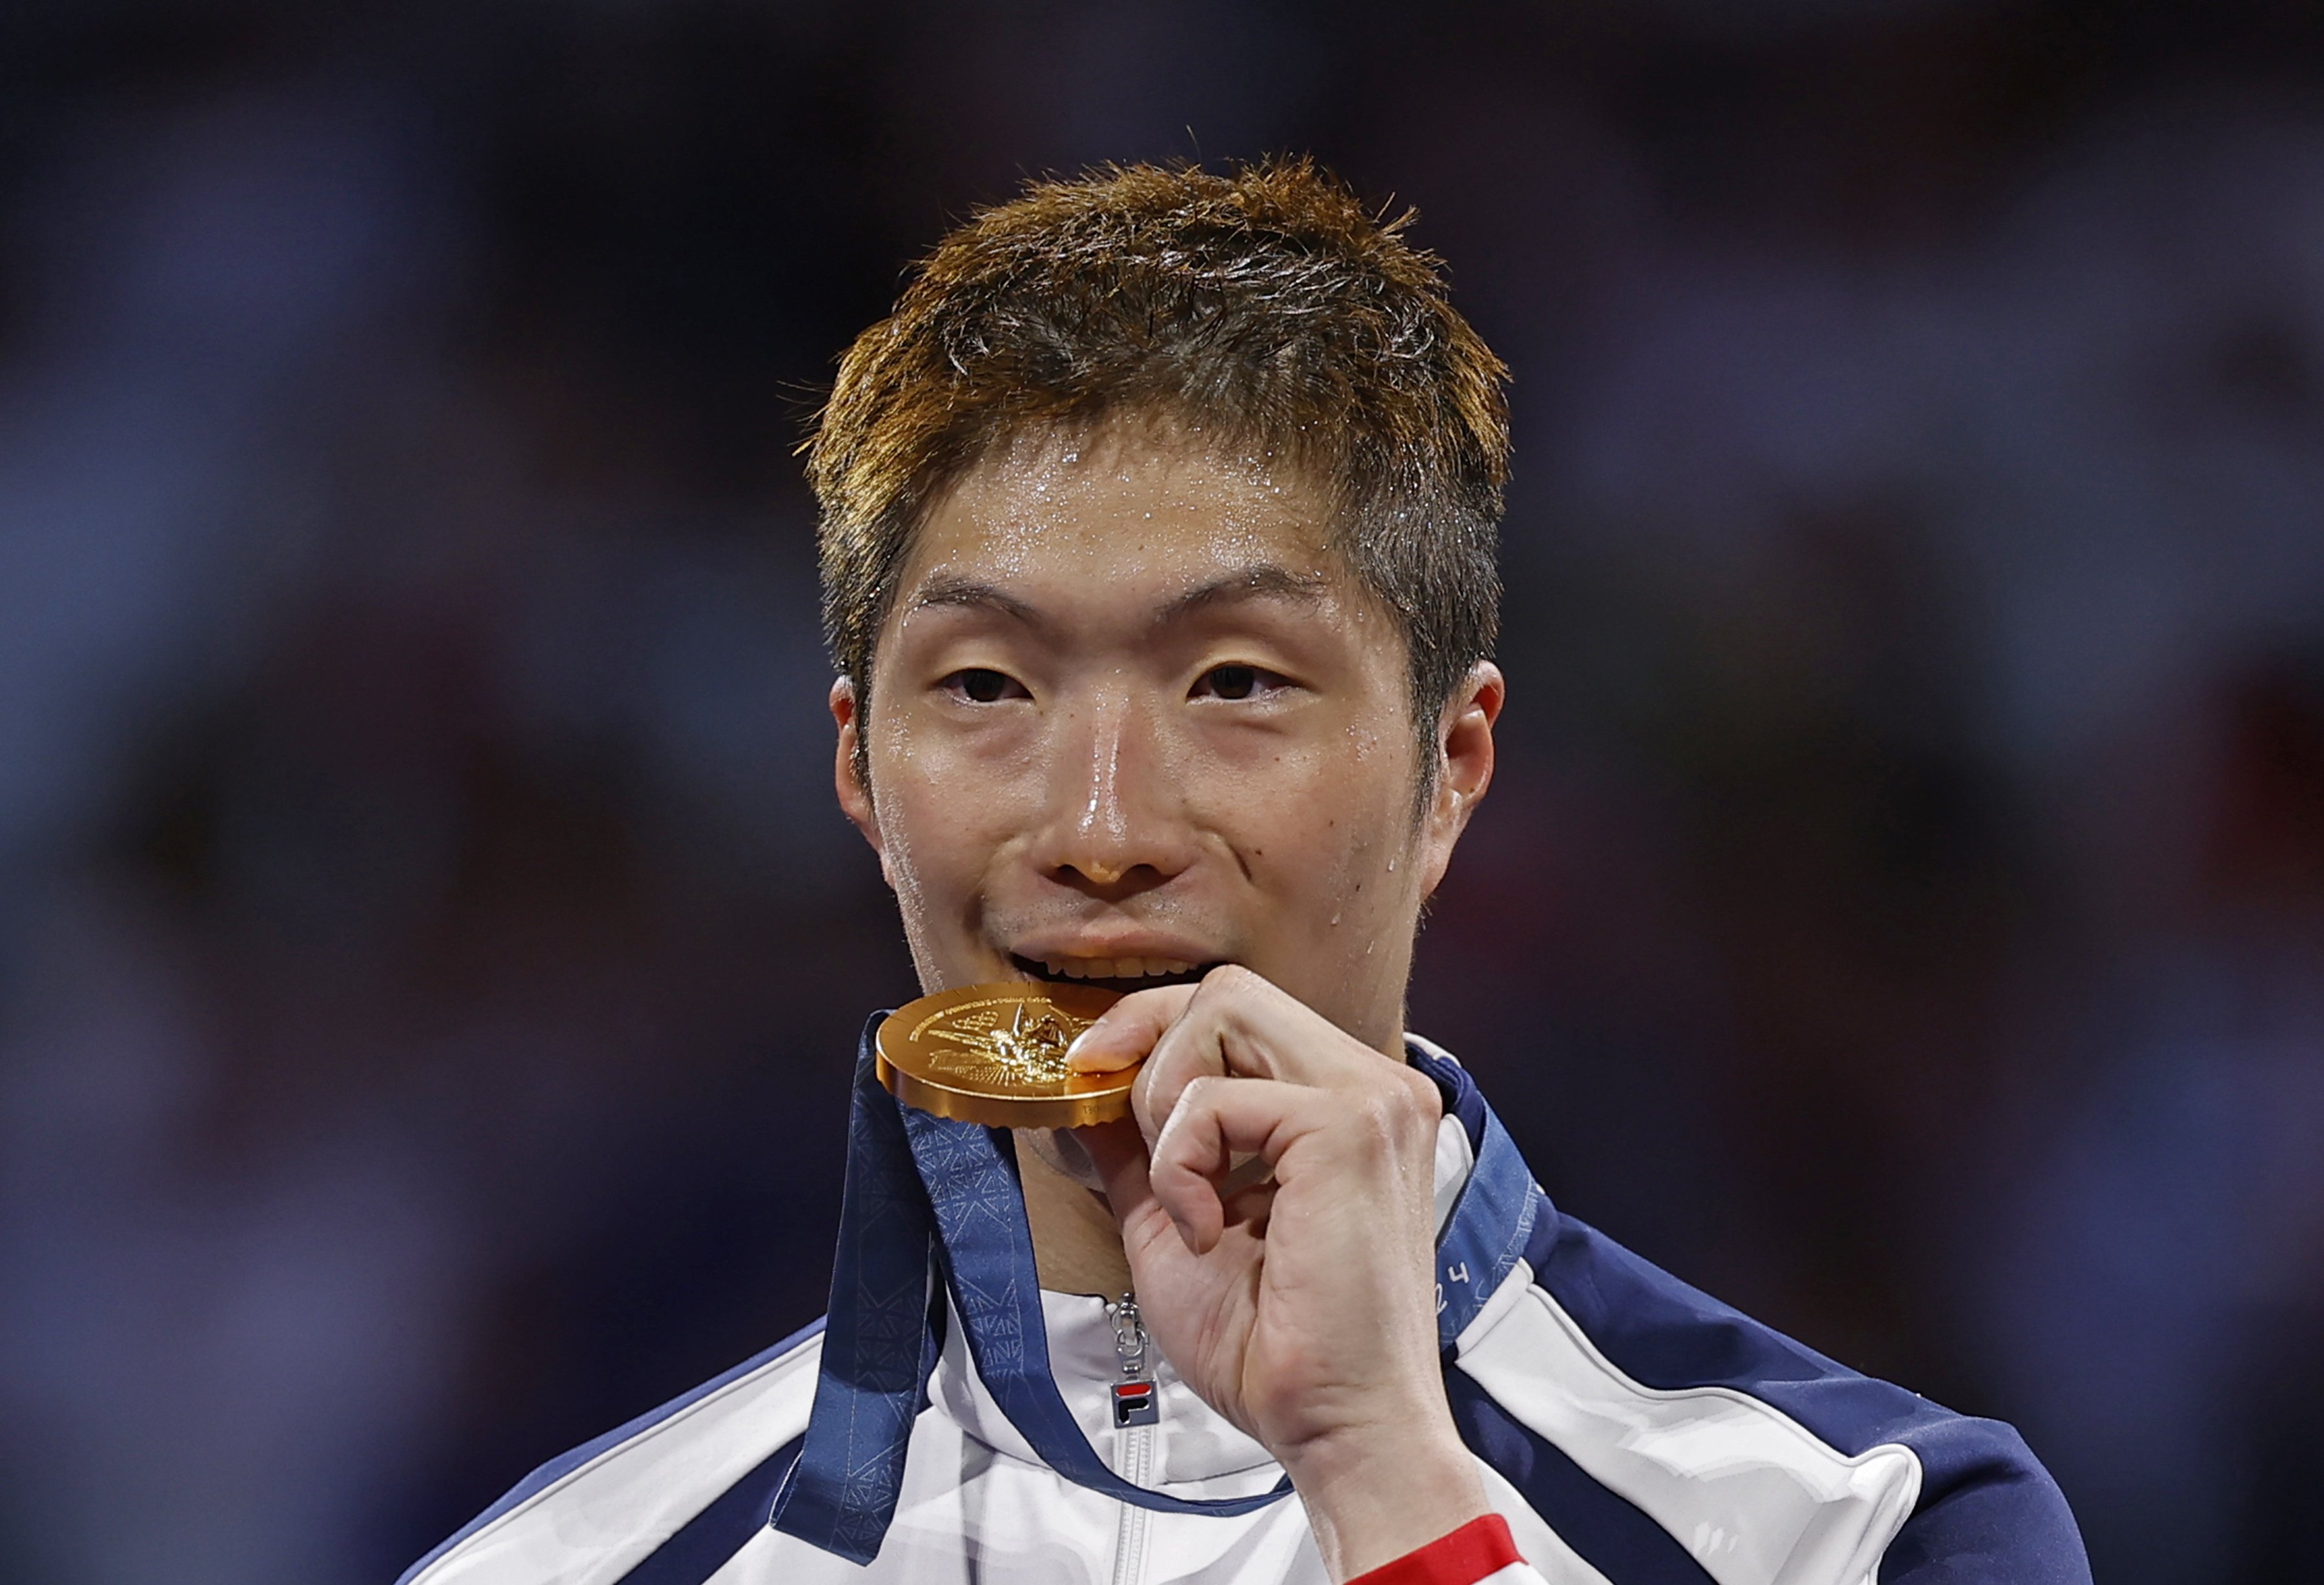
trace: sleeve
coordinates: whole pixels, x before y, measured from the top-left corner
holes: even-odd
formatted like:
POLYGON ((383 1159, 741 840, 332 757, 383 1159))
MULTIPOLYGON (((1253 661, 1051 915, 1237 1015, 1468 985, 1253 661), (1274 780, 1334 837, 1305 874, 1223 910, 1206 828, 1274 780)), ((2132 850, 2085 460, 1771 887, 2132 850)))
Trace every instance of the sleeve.
POLYGON ((1348 1585, 1546 1585, 1540 1575, 1519 1555, 1506 1520, 1496 1513, 1471 1521, 1404 1556, 1354 1578, 1348 1585))
POLYGON ((1709 1544, 1729 1551, 1719 1577, 1729 1585, 1853 1585, 1873 1576, 1883 1585, 2089 1585, 2090 1575, 2079 1533, 2060 1489, 2014 1429, 1997 1421, 1957 1414, 1903 1388, 1844 1368, 1701 1293, 1545 1203, 1526 1255, 1536 1278, 1489 1326, 1464 1340, 1447 1392, 1468 1445, 1508 1480, 1549 1528, 1604 1577, 1692 1577, 1709 1544))
POLYGON ((1882 1585, 1980 1585, 1989 1581, 2056 1582, 2060 1585, 2087 1585, 2089 1574, 2078 1528, 2061 1490, 2011 1428, 1996 1423, 1962 1418, 1920 1431, 1914 1440, 1926 1476, 1920 1501, 1883 1556, 1878 1577, 1882 1585))

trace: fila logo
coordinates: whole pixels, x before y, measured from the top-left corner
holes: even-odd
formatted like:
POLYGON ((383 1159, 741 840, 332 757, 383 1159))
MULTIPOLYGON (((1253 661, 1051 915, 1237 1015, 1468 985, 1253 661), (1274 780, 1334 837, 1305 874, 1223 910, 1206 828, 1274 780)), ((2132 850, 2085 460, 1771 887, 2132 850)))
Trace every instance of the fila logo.
POLYGON ((1117 1429, 1156 1424, 1158 1421, 1158 1404, 1155 1382, 1148 1381, 1130 1381, 1115 1384, 1112 1388, 1113 1424, 1117 1429))

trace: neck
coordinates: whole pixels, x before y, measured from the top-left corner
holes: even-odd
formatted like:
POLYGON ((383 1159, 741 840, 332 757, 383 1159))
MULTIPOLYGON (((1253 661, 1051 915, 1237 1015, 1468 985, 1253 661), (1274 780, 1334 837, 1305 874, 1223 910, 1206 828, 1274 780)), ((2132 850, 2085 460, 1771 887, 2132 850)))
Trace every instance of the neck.
POLYGON ((1055 1169, 1037 1150, 1028 1147, 1020 1133, 1017 1155, 1040 1285, 1046 1289, 1116 1298, 1131 1288, 1131 1278, 1115 1219, 1103 1196, 1055 1169))

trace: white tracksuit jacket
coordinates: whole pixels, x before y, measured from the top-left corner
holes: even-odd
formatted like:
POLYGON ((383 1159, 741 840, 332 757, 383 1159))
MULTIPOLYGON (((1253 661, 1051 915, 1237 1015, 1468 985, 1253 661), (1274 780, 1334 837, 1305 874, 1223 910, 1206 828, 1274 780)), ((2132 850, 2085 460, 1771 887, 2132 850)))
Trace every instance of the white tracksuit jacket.
MULTIPOLYGON (((1526 1562, 1490 1576, 1496 1585, 1546 1580, 1554 1585, 2087 1585, 2088 1565, 2064 1499, 2015 1433, 1843 1368, 1680 1283, 1544 1203, 1521 1260, 1459 1337, 1445 1372, 1455 1419, 1526 1562)), ((1239 1517, 1151 1512, 1079 1487, 1047 1469, 985 1390, 953 1324, 913 1431, 896 1516, 876 1560, 862 1568, 769 1527, 775 1493, 799 1451, 816 1388, 820 1323, 700 1388, 545 1466, 402 1577, 400 1585, 1324 1585, 1326 1578, 1296 1496, 1239 1517)), ((1044 1292, 1053 1374, 1093 1447, 1125 1479, 1183 1497, 1243 1497, 1275 1486, 1282 1472, 1261 1448, 1207 1407, 1160 1362, 1158 1424, 1114 1430, 1109 1396, 1119 1376, 1112 1325, 1099 1298, 1044 1292)), ((1440 1215, 1460 1191, 1482 1126, 1474 1085, 1447 1061, 1447 1111, 1437 1159, 1440 1215)))

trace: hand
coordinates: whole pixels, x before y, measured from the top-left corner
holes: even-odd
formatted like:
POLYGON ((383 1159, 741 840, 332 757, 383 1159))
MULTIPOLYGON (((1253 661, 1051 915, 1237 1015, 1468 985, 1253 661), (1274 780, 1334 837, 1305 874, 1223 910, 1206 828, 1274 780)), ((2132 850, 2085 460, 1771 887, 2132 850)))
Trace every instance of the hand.
POLYGON ((1252 972, 1227 965, 1194 986, 1158 989, 1126 996, 1075 1043, 1069 1060, 1084 1072, 1148 1061, 1133 1092, 1135 1120, 1081 1132, 1106 1183, 1145 1320, 1157 1345, 1204 1401, 1261 1442, 1282 1463, 1305 1503, 1325 1564, 1342 1580, 1394 1559, 1488 1511, 1473 1462, 1459 1438, 1443 1393, 1434 1308, 1434 1157, 1442 1098, 1425 1075, 1361 1043, 1252 972))

